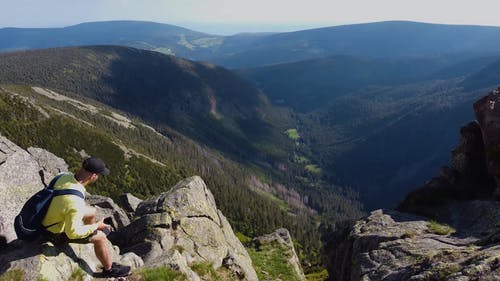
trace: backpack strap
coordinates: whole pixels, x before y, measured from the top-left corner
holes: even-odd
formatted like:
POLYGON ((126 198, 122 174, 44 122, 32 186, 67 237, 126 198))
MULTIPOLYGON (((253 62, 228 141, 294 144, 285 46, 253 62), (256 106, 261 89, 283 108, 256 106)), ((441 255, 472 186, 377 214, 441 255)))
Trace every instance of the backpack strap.
POLYGON ((79 197, 83 199, 85 199, 85 197, 82 192, 78 191, 79 190, 69 189, 63 189, 61 190, 54 190, 53 193, 55 198, 55 196, 70 195, 74 195, 79 197))
POLYGON ((46 186, 46 189, 53 189, 55 184, 59 178, 63 177, 62 176, 66 174, 67 173, 61 173, 59 174, 51 180, 48 186, 46 186))
MULTIPOLYGON (((85 199, 85 197, 83 193, 77 190, 72 189, 54 190, 53 189, 55 184, 60 177, 64 175, 64 173, 62 173, 53 178, 49 184, 46 188, 49 189, 53 190, 53 197, 65 195, 74 195, 79 197, 83 199, 85 199)), ((46 229, 51 227, 60 223, 59 221, 48 226, 42 226, 46 229)))

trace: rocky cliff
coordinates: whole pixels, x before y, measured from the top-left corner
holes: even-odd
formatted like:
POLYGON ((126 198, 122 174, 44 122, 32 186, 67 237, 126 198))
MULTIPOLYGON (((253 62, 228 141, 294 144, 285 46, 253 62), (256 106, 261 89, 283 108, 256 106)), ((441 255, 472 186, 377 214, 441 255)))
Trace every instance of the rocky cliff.
MULTIPOLYGON (((246 250, 236 236, 226 218, 217 208, 213 195, 200 177, 195 176, 184 180, 160 195, 151 199, 142 201, 129 195, 123 197, 127 211, 123 210, 108 197, 87 194, 86 201, 98 209, 98 218, 112 217, 112 224, 115 230, 109 237, 115 246, 110 245, 115 261, 130 265, 134 268, 165 266, 186 276, 188 280, 206 280, 199 272, 193 269, 200 264, 211 267, 215 272, 222 272, 227 280, 258 280, 252 261, 246 250)), ((33 148, 24 150, 0 135, 0 204, 5 207, 0 210, 0 233, 2 240, 0 247, 0 276, 17 275, 22 280, 67 280, 76 274, 87 280, 97 276, 100 264, 95 256, 92 244, 79 244, 55 245, 49 242, 37 241, 28 243, 17 240, 12 225, 13 220, 26 200, 59 172, 66 171, 68 167, 63 160, 44 150, 33 148)))
POLYGON ((452 154, 451 167, 443 167, 439 175, 408 195, 397 210, 375 210, 367 217, 359 221, 345 225, 335 232, 327 248, 329 255, 329 271, 331 280, 431 280, 499 280, 500 272, 500 231, 498 222, 500 218, 500 203, 494 200, 499 195, 500 162, 499 158, 500 136, 498 129, 500 125, 500 90, 496 90, 474 104, 474 108, 478 122, 472 122, 460 129, 461 139, 459 144, 452 154))

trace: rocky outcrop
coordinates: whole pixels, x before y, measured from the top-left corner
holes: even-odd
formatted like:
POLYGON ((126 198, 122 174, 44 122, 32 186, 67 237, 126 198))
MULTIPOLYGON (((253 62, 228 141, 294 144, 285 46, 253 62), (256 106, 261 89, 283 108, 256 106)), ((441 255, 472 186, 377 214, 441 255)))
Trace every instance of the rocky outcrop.
POLYGON ((497 280, 500 275, 500 231, 498 222, 500 218, 500 202, 493 201, 499 193, 500 171, 500 106, 500 88, 474 104, 474 108, 478 121, 470 122, 460 130, 461 140, 456 149, 452 152, 451 167, 443 167, 439 175, 428 182, 422 187, 409 194, 399 206, 398 211, 378 210, 362 220, 342 228, 334 234, 328 246, 329 260, 328 268, 332 280, 458 280, 497 280))
POLYGON ((494 202, 473 201, 457 203, 443 207, 441 211, 444 217, 452 213, 454 221, 450 221, 457 229, 432 221, 426 218, 389 210, 377 210, 345 231, 343 235, 330 243, 329 272, 332 280, 389 280, 458 280, 462 281, 475 280, 496 280, 500 274, 500 246, 495 239, 500 232, 496 226, 500 216, 500 203, 494 202))
POLYGON ((500 88, 493 91, 488 95, 474 103, 474 110, 478 121, 481 128, 486 159, 486 164, 488 172, 495 180, 495 189, 494 196, 498 199, 500 199, 500 163, 499 159, 500 155, 500 88))
POLYGON ((68 167, 62 159, 46 151, 34 148, 30 148, 26 151, 4 137, 0 135, 0 194, 0 207, 0 236, 3 236, 7 242, 17 239, 12 224, 15 217, 19 212, 26 200, 36 192, 44 187, 44 183, 48 183, 53 175, 63 171, 67 171, 68 167))
POLYGON ((267 245, 271 245, 274 247, 279 247, 283 248, 284 252, 284 257, 286 257, 288 263, 293 269, 296 280, 305 281, 306 279, 303 271, 298 257, 296 253, 290 233, 287 229, 281 228, 270 234, 264 235, 253 239, 253 244, 256 244, 258 248, 267 245))
POLYGON ((198 263, 209 263, 216 270, 223 266, 231 270, 234 279, 258 280, 250 258, 244 247, 234 234, 227 220, 217 208, 213 196, 200 177, 195 176, 180 182, 170 190, 152 199, 144 201, 138 206, 135 214, 136 218, 130 225, 120 230, 116 243, 126 250, 134 252, 141 256, 147 266, 166 265, 175 270, 179 270, 187 275, 189 280, 201 280, 197 274, 190 269, 191 265, 198 263))
POLYGON ((460 144, 452 151, 451 160, 451 167, 445 167, 441 168, 440 175, 427 182, 424 186, 408 194, 405 199, 398 207, 399 210, 431 217, 435 215, 434 207, 443 205, 458 200, 484 200, 492 198, 495 187, 494 180, 489 174, 486 164, 482 133, 479 125, 475 120, 460 129, 460 144))
MULTIPOLYGON (((92 277, 100 277, 95 272, 101 272, 101 265, 95 255, 93 244, 80 244, 72 243, 61 245, 55 245, 51 242, 39 243, 41 242, 23 243, 17 242, 10 243, 5 251, 0 252, 0 275, 10 271, 17 270, 23 272, 23 280, 48 280, 55 281, 78 280, 93 280, 92 277), (74 278, 74 276, 81 276, 82 279, 74 278)), ((127 253, 120 256, 118 247, 113 247, 110 243, 111 255, 113 261, 128 265, 133 268, 137 268, 143 265, 142 259, 133 253, 127 253)))

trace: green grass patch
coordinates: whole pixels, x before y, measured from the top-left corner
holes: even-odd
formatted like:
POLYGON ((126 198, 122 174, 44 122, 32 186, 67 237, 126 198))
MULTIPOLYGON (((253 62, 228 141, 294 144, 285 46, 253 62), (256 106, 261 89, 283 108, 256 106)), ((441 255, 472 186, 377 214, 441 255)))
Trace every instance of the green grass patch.
POLYGON ((300 164, 306 164, 310 162, 311 161, 307 158, 303 156, 300 156, 295 154, 294 157, 294 162, 300 164))
POLYGON ((307 281, 323 281, 328 279, 329 275, 327 270, 325 269, 322 270, 318 272, 313 272, 306 275, 306 277, 307 281))
POLYGON ((247 236, 244 234, 240 232, 236 232, 235 234, 236 236, 242 244, 246 244, 250 242, 251 240, 252 242, 252 238, 247 236))
POLYGON ((18 269, 12 269, 14 270, 10 270, 1 275, 0 276, 0 281, 23 281, 24 279, 24 273, 22 270, 18 269))
POLYGON ((297 140, 301 137, 300 136, 298 133, 297 129, 290 129, 286 130, 286 133, 289 138, 293 140, 297 140))
POLYGON ((162 281, 166 280, 173 281, 187 281, 187 280, 186 276, 179 272, 174 271, 169 268, 165 267, 158 267, 154 268, 148 268, 142 269, 135 273, 141 276, 140 280, 145 281, 162 281))
POLYGON ((287 260, 290 253, 283 246, 278 243, 269 243, 271 244, 261 245, 256 247, 246 248, 252 260, 253 264, 258 276, 259 280, 274 280, 278 279, 290 281, 299 280, 296 275, 292 267, 287 260))
POLYGON ((69 281, 84 281, 86 276, 85 272, 81 269, 79 268, 75 268, 72 273, 72 274, 68 280, 69 281))
POLYGON ((204 263, 196 263, 191 266, 191 269, 200 276, 202 280, 206 280, 221 281, 223 280, 217 273, 213 267, 211 263, 206 262, 204 263))
POLYGON ((317 165, 311 164, 308 165, 307 166, 306 164, 305 169, 308 171, 314 174, 320 174, 321 172, 321 167, 320 169, 317 165))
POLYGON ((442 224, 435 221, 436 220, 432 220, 428 222, 427 226, 430 231, 436 234, 441 235, 446 235, 451 234, 456 232, 456 230, 452 227, 446 224, 442 224))

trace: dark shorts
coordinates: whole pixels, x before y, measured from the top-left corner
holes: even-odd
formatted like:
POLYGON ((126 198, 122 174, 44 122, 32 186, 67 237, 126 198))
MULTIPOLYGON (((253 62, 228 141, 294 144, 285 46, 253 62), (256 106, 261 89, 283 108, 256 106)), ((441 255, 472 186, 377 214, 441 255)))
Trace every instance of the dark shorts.
POLYGON ((49 231, 45 231, 43 235, 46 241, 49 241, 53 243, 58 245, 68 243, 73 243, 84 244, 91 243, 91 241, 93 234, 90 235, 86 237, 77 239, 72 239, 68 238, 66 234, 64 233, 65 232, 56 234, 49 231))

